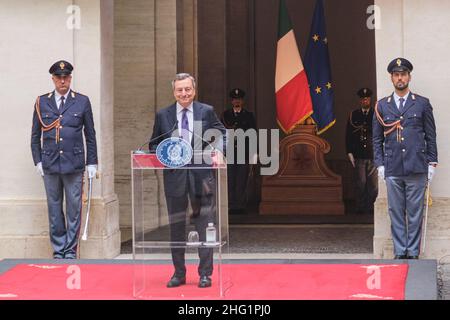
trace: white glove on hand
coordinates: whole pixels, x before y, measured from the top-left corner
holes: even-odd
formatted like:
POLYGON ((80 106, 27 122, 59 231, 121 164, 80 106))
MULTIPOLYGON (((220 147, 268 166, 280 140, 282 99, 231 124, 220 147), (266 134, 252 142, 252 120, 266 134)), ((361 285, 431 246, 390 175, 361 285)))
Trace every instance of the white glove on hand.
POLYGON ((355 162, 354 157, 352 153, 348 153, 348 156, 349 160, 354 168, 355 168, 355 162))
POLYGON ((254 154, 252 158, 250 159, 248 160, 250 160, 250 164, 257 164, 258 162, 258 154, 254 154))
POLYGON ((89 178, 94 178, 96 176, 97 170, 97 165, 88 165, 87 168, 88 178, 91 179, 89 178))
POLYGON ((378 177, 382 179, 385 179, 385 168, 384 166, 380 166, 377 168, 378 172, 378 177))
POLYGON ((435 167, 431 165, 429 165, 428 168, 428 181, 431 182, 434 175, 435 169, 435 167))
POLYGON ((44 172, 42 166, 42 162, 38 162, 40 163, 37 163, 36 168, 37 172, 43 177, 44 176, 44 172))

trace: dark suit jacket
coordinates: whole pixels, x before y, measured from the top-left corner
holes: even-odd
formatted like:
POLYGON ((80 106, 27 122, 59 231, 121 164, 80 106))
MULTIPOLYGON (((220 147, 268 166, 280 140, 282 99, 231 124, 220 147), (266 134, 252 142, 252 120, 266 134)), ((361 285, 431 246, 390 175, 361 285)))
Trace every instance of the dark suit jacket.
POLYGON ((401 120, 402 127, 400 141, 397 141, 397 129, 385 137, 384 132, 385 130, 375 115, 373 119, 373 135, 374 161, 376 166, 385 166, 385 176, 403 176, 418 173, 427 173, 429 163, 438 161, 435 123, 432 111, 432 107, 428 99, 411 92, 409 95, 402 112, 398 111, 393 95, 382 99, 378 103, 378 111, 383 120, 386 124, 401 120))
POLYGON ((94 127, 93 116, 90 102, 88 97, 78 93, 70 91, 62 110, 58 110, 53 93, 43 95, 39 97, 41 118, 45 125, 49 125, 59 118, 62 127, 60 130, 60 141, 56 142, 56 128, 42 133, 42 127, 37 115, 36 108, 34 109, 31 138, 31 146, 32 154, 35 165, 41 161, 45 173, 50 174, 54 173, 65 174, 80 172, 85 171, 85 165, 97 164, 97 154, 96 135, 94 127), (83 130, 86 141, 86 146, 87 156, 85 159, 85 153, 83 137, 83 130))
POLYGON ((346 153, 352 153, 356 159, 373 159, 372 130, 373 117, 374 113, 373 108, 371 108, 366 116, 360 107, 350 113, 349 118, 347 122, 346 133, 346 153))
MULTIPOLYGON (((199 196, 203 195, 205 191, 205 182, 211 187, 212 179, 210 170, 180 169, 168 169, 164 171, 164 186, 166 196, 175 197, 179 197, 185 194, 188 186, 192 191, 199 196)), ((177 118, 176 115, 176 103, 158 111, 156 115, 151 140, 149 147, 149 151, 155 151, 159 143, 163 140, 172 136, 173 130, 176 125, 177 118)), ((197 133, 201 136, 207 129, 218 129, 222 134, 221 141, 215 141, 216 146, 223 151, 222 147, 225 148, 226 144, 226 130, 215 114, 213 107, 196 101, 193 102, 193 118, 194 122, 201 122, 202 131, 197 133)), ((208 146, 208 142, 200 140, 193 135, 192 140, 192 145, 195 152, 202 151, 208 146)))

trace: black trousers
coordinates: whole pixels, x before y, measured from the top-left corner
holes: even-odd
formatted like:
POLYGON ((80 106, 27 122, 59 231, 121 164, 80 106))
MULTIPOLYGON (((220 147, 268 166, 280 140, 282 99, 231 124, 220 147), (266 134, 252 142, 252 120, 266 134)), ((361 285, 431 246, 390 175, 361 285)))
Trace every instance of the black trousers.
MULTIPOLYGON (((206 241, 206 230, 208 223, 216 221, 216 197, 214 179, 208 178, 204 178, 203 172, 201 176, 195 178, 195 184, 193 185, 188 182, 186 186, 186 193, 179 197, 166 197, 169 218, 171 242, 187 242, 186 227, 186 221, 188 210, 189 201, 190 199, 192 210, 192 217, 191 221, 194 223, 195 229, 198 233, 200 242, 206 241)), ((211 276, 213 272, 213 249, 207 248, 199 248, 198 251, 200 262, 198 268, 198 274, 201 276, 211 276)), ((186 273, 185 260, 185 248, 171 248, 172 259, 175 269, 175 275, 179 277, 184 277, 186 273)))
POLYGON ((230 210, 238 210, 245 209, 247 200, 247 184, 249 172, 249 164, 227 164, 228 188, 228 206, 230 210))
POLYGON ((356 213, 373 213, 374 209, 374 203, 376 200, 378 193, 378 175, 377 168, 373 165, 373 160, 367 159, 355 159, 356 182, 355 186, 356 204, 356 213))

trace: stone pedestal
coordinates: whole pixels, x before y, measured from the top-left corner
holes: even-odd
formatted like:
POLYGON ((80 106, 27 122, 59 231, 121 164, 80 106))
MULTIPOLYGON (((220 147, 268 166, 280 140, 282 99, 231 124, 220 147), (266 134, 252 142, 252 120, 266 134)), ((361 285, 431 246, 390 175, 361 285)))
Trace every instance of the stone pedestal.
POLYGON ((314 125, 300 125, 288 136, 281 141, 280 150, 281 157, 279 170, 276 175, 263 177, 262 186, 262 201, 260 205, 260 214, 319 215, 344 215, 344 205, 342 199, 342 186, 341 177, 332 172, 327 166, 323 156, 330 151, 330 144, 316 135, 314 125))

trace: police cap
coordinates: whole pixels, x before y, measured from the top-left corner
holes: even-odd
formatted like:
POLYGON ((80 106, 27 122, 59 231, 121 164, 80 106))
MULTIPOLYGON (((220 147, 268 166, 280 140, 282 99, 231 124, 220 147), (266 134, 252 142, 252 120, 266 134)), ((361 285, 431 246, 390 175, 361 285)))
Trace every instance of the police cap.
POLYGON ((357 95, 361 98, 365 98, 373 96, 372 95, 372 91, 368 88, 362 88, 357 91, 357 95))
POLYGON ((238 88, 235 88, 231 90, 229 95, 230 95, 231 98, 236 99, 240 99, 244 98, 245 94, 245 90, 244 92, 243 90, 238 88))
POLYGON ((413 66, 409 60, 402 58, 396 58, 390 62, 387 68, 388 73, 399 72, 405 71, 410 72, 413 70, 413 66))
POLYGON ((69 75, 72 73, 73 67, 70 63, 64 60, 59 60, 52 65, 49 70, 49 73, 53 75, 69 75))

